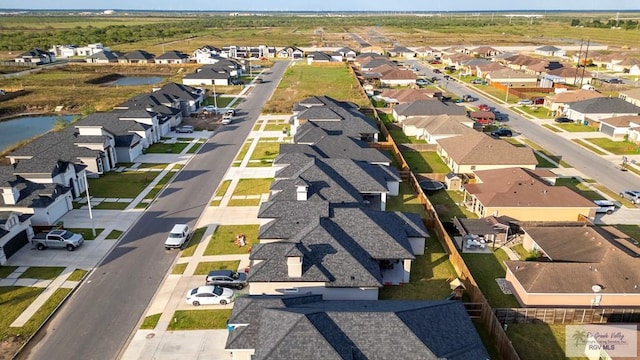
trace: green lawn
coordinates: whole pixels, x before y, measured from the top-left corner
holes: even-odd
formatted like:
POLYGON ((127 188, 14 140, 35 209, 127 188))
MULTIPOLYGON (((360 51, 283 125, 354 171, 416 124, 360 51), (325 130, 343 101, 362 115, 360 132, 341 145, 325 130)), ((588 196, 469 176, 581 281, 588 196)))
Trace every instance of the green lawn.
POLYGON ((427 144, 426 140, 422 139, 418 139, 414 136, 408 136, 404 134, 401 127, 394 125, 388 125, 387 127, 391 136, 397 144, 427 144))
POLYGON ((451 292, 447 279, 457 276, 453 267, 449 261, 448 256, 437 239, 433 236, 426 239, 426 249, 424 255, 417 256, 412 265, 409 283, 398 286, 386 286, 379 291, 379 300, 440 300, 446 298, 451 292))
POLYGON ((113 172, 108 172, 102 175, 98 178, 92 178, 88 179, 89 185, 89 192, 92 197, 105 198, 135 198, 158 174, 154 172, 146 172, 126 171, 121 173, 113 172), (127 184, 127 186, 122 186, 122 184, 127 184))
POLYGON ((545 157, 539 154, 541 153, 537 152, 537 150, 534 154, 538 162, 538 163, 537 167, 542 168, 557 168, 558 166, 554 163, 550 161, 545 157))
MULTIPOLYGON (((150 169, 163 170, 167 167, 168 163, 143 163, 139 165, 137 169, 150 169)), ((117 164, 120 165, 120 164, 121 163, 117 164)))
POLYGON ((572 167, 567 163, 560 159, 562 158, 550 153, 537 144, 532 141, 528 139, 523 139, 522 141, 528 146, 535 150, 536 150, 542 153, 548 157, 555 162, 560 164, 560 166, 568 168, 572 167))
MULTIPOLYGON (((255 148, 251 156, 250 160, 258 160, 262 163, 270 166, 273 161, 279 153, 280 142, 275 141, 265 142, 260 141, 255 148)), ((270 140, 275 140, 274 138, 270 140)))
POLYGON ((179 310, 174 313, 173 318, 168 327, 167 330, 195 330, 218 329, 226 329, 226 323, 231 314, 231 309, 210 309, 205 310, 179 310))
POLYGON ((263 108, 263 113, 290 113, 294 104, 312 95, 325 95, 343 101, 351 101, 362 107, 371 107, 368 98, 364 95, 356 78, 345 63, 309 65, 299 62, 287 68, 273 95, 263 108))
POLYGON ((245 142, 237 155, 235 160, 238 161, 242 161, 246 155, 252 142, 250 141, 246 142, 245 142))
POLYGON ((523 106, 518 109, 525 113, 530 115, 538 119, 543 119, 550 118, 552 117, 550 112, 548 109, 541 106, 523 106))
POLYGON ((615 225, 616 228, 628 235, 637 241, 640 242, 640 225, 615 225))
POLYGON ((11 323, 46 289, 42 288, 11 286, 0 287, 0 341, 4 340, 10 337, 17 341, 22 342, 26 341, 26 337, 32 334, 28 328, 15 328, 10 327, 11 323), (14 336, 26 336, 21 339, 14 336))
POLYGON ((164 188, 166 184, 170 182, 172 178, 177 174, 173 171, 169 171, 161 178, 145 196, 145 199, 152 199, 156 197, 160 191, 164 188))
POLYGON ((572 177, 573 178, 560 178, 556 179, 556 186, 565 186, 573 190, 588 199, 593 200, 597 200, 604 199, 604 196, 600 195, 599 193, 595 191, 590 189, 585 183, 581 182, 577 179, 572 177))
POLYGON ((490 305, 495 308, 516 308, 520 306, 514 295, 504 294, 495 280, 497 278, 504 278, 506 274, 506 269, 502 261, 509 259, 504 250, 498 249, 492 254, 461 254, 467 266, 470 270, 474 278, 490 305))
POLYGON ((123 231, 114 229, 107 235, 105 239, 110 240, 116 240, 120 238, 123 233, 123 231))
POLYGON ((226 206, 233 207, 254 206, 258 206, 260 204, 260 200, 261 199, 258 198, 254 199, 230 199, 226 206))
POLYGON ((178 142, 169 144, 163 143, 157 143, 153 144, 146 149, 144 153, 158 153, 179 154, 187 147, 188 143, 182 142, 178 142))
POLYGON ((287 134, 289 129, 289 125, 287 120, 280 121, 276 120, 270 120, 265 126, 264 131, 283 131, 283 129, 287 129, 287 134))
POLYGON ((240 179, 233 192, 232 196, 255 195, 261 195, 269 192, 269 188, 274 179, 272 178, 264 178, 260 179, 240 179))
POLYGON ((75 233, 81 234, 85 240, 93 240, 98 236, 105 230, 101 228, 96 228, 95 231, 95 237, 93 234, 93 229, 89 228, 65 228, 65 230, 75 233))
POLYGON ((201 139, 199 139, 194 145, 190 147, 187 151, 188 154, 194 154, 204 145, 205 141, 201 139))
POLYGON ((219 225, 210 240, 203 255, 243 254, 246 254, 251 245, 258 242, 257 238, 259 227, 258 225, 219 225), (245 235, 246 246, 241 248, 235 244, 236 236, 241 234, 245 235))
POLYGON ((154 314, 149 316, 148 316, 144 318, 142 325, 141 323, 140 329, 154 329, 156 326, 162 314, 154 314))
POLYGON ((522 244, 518 244, 513 246, 512 245, 511 250, 514 252, 520 257, 520 260, 524 260, 531 254, 526 250, 525 250, 522 244))
MULTIPOLYGON (((541 354, 544 354, 544 359, 550 360, 561 359, 565 359, 565 337, 566 325, 528 324, 508 324, 506 332, 518 354, 522 360, 537 360, 541 358, 541 354)), ((587 359, 585 358, 572 358, 570 359, 587 359)))
POLYGON ((423 205, 419 201, 416 194, 413 190, 410 185, 405 182, 400 183, 399 192, 399 196, 389 196, 387 200, 386 211, 397 211, 410 212, 420 214, 423 218, 427 216, 426 212, 423 205))
POLYGON ((92 207, 92 210, 124 210, 129 204, 130 203, 118 202, 106 202, 104 201, 92 207))
POLYGON ((572 139, 573 142, 583 147, 584 147, 594 153, 600 155, 606 155, 608 154, 604 152, 598 148, 592 145, 586 141, 581 139, 572 139))
POLYGON ((174 274, 179 275, 183 274, 186 269, 186 268, 188 265, 188 263, 177 263, 172 269, 171 274, 174 274))
POLYGON ((628 141, 614 141, 610 139, 606 138, 592 138, 586 140, 595 145, 611 153, 618 155, 627 155, 640 154, 640 145, 635 144, 628 141))
POLYGON ((463 206, 458 205, 463 201, 463 191, 450 191, 441 190, 427 196, 434 207, 441 221, 450 221, 454 216, 460 218, 479 218, 476 214, 469 211, 463 206))
POLYGON ((597 132, 598 128, 582 125, 584 124, 572 123, 561 123, 559 124, 555 124, 556 127, 560 128, 565 131, 570 132, 597 132))
POLYGON ((65 267, 30 267, 19 277, 22 278, 38 279, 47 280, 52 280, 61 274, 65 267))
POLYGON ((67 281, 80 281, 88 272, 88 271, 81 269, 76 269, 68 276, 67 281))
POLYGON ((0 266, 0 278, 5 278, 14 272, 18 267, 16 266, 0 266))
POLYGON ((197 247, 201 241, 206 230, 206 227, 202 227, 195 230, 192 234, 185 248, 181 253, 181 257, 188 257, 193 256, 197 247))
POLYGON ((238 268, 241 261, 217 261, 203 262, 199 262, 195 270, 193 275, 207 275, 210 271, 215 270, 227 270, 238 271, 238 268))
POLYGON ((448 173, 451 171, 448 167, 442 160, 435 151, 425 151, 421 152, 411 151, 404 151, 402 154, 409 166, 414 173, 448 173))
POLYGON ((216 189, 215 197, 221 197, 225 195, 231 183, 231 180, 224 180, 219 186, 217 190, 216 189))

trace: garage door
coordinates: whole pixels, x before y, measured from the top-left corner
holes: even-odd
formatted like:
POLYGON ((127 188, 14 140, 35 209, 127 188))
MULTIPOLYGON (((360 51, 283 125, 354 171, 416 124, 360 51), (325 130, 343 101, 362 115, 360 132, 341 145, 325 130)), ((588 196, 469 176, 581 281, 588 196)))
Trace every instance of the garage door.
POLYGON ((24 245, 28 243, 27 231, 24 230, 18 234, 6 243, 3 248, 4 248, 5 255, 7 259, 11 257, 14 253, 21 249, 24 245))

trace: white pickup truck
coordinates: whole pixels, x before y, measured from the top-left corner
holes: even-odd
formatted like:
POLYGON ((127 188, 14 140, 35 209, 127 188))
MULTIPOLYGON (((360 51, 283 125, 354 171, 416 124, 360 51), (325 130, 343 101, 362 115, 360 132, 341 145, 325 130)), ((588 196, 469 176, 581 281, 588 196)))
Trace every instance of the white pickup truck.
POLYGON ((48 232, 36 234, 31 241, 34 246, 39 250, 43 250, 47 248, 65 248, 69 251, 73 251, 83 243, 84 239, 82 235, 70 232, 66 230, 52 230, 48 232))

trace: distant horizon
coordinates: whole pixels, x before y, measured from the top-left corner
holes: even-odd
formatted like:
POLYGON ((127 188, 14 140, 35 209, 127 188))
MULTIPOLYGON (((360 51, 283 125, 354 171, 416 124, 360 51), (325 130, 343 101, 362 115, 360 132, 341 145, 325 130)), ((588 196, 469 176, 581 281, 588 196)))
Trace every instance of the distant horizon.
POLYGON ((10 11, 15 12, 66 12, 70 11, 77 12, 101 12, 105 11, 128 12, 189 12, 212 13, 404 13, 408 14, 415 13, 467 13, 471 12, 476 13, 507 13, 511 12, 518 13, 534 13, 544 13, 548 12, 559 13, 564 12, 581 13, 604 12, 623 12, 627 13, 640 12, 640 9, 543 9, 510 9, 506 10, 502 9, 485 9, 481 10, 477 9, 457 10, 209 10, 187 9, 136 9, 114 8, 79 8, 57 9, 39 9, 17 8, 0 8, 0 12, 10 11))
POLYGON ((560 2, 556 0, 516 1, 506 2, 502 0, 458 0, 454 3, 436 2, 417 2, 413 0, 394 0, 393 2, 377 0, 325 0, 321 2, 305 2, 297 0, 267 0, 260 2, 219 2, 208 0, 191 0, 187 2, 176 2, 172 0, 156 0, 152 3, 146 2, 133 2, 129 0, 93 0, 89 2, 82 0, 57 0, 53 6, 51 0, 32 0, 22 3, 13 2, 11 7, 3 7, 4 10, 21 11, 102 11, 106 10, 125 11, 186 11, 209 12, 362 12, 470 12, 551 11, 640 11, 640 2, 633 0, 566 0, 560 2))

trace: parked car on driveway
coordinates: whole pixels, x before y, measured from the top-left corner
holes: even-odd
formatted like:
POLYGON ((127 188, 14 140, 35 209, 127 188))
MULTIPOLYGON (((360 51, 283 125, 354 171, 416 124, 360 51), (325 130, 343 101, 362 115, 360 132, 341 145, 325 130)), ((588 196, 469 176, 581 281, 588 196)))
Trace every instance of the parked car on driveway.
POLYGON ((621 84, 624 82, 620 79, 616 78, 611 78, 610 80, 609 78, 607 82, 611 84, 621 84))
POLYGON ((517 102, 517 105, 532 105, 535 103, 530 99, 522 99, 517 102))
POLYGON ((615 203, 609 200, 594 200, 594 203, 599 207, 597 208, 596 209, 596 213, 601 213, 612 214, 616 209, 617 208, 615 203))
POLYGON ((186 297, 186 302, 195 306, 216 304, 225 305, 233 301, 234 292, 232 289, 224 288, 217 286, 201 286, 188 290, 186 297))
POLYGON ((627 190, 622 192, 618 195, 624 199, 628 200, 634 204, 639 205, 640 205, 640 190, 627 190))
POLYGON ((83 243, 84 239, 82 235, 70 232, 66 230, 53 230, 48 232, 36 234, 31 241, 34 246, 39 250, 43 250, 47 248, 65 248, 69 251, 73 251, 83 243))
POLYGON ((247 285, 247 278, 246 273, 241 272, 237 272, 229 270, 216 270, 210 271, 206 278, 206 285, 217 285, 223 287, 235 288, 235 289, 239 290, 243 288, 247 285))
POLYGON ((481 104, 479 105, 478 106, 478 110, 481 111, 491 111, 490 107, 486 104, 481 104))
POLYGON ((554 121, 558 123, 568 123, 573 122, 573 120, 566 117, 559 117, 554 120, 554 121))
POLYGON ((479 78, 477 78, 472 80, 469 82, 472 84, 485 84, 485 81, 479 78))
POLYGON ((511 130, 509 129, 504 128, 500 128, 490 133, 491 136, 498 137, 511 137, 513 134, 511 130))

